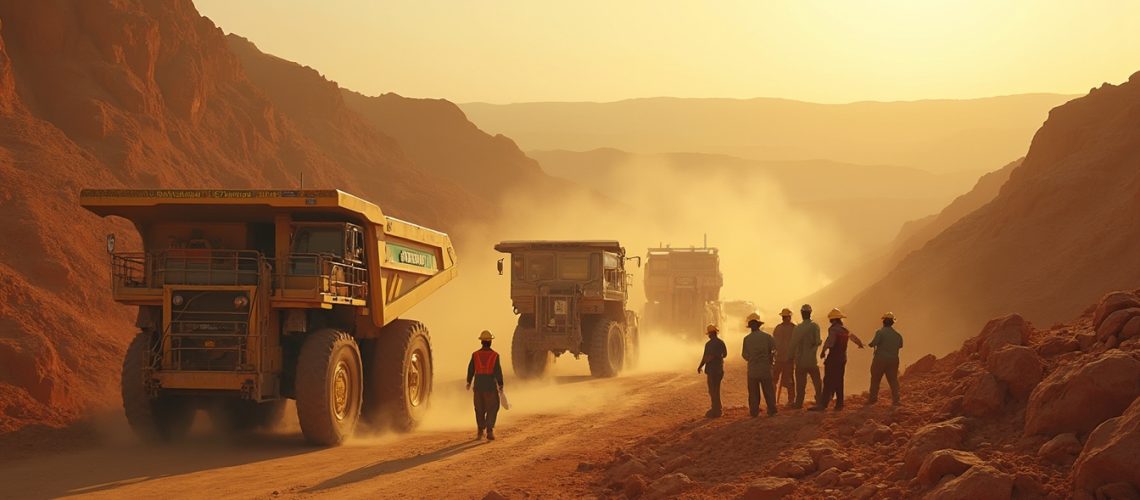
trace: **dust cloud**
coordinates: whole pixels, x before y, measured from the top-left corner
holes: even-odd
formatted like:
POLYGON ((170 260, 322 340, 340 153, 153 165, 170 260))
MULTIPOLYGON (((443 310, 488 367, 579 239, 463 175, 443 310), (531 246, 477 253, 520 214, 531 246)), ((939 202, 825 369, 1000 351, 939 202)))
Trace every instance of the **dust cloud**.
MULTIPOLYGON (((452 234, 457 244, 460 276, 407 315, 426 323, 432 334, 437 407, 445 406, 450 390, 461 389, 471 351, 480 347, 476 337, 485 328, 496 334, 495 348, 503 355, 505 375, 512 379, 509 343, 516 323, 509 296, 509 275, 497 275, 496 260, 509 256, 495 252, 492 245, 503 240, 617 239, 631 256, 644 255, 647 248, 664 244, 676 247, 701 246, 707 233, 709 246, 720 248, 724 300, 748 300, 757 304, 769 327, 777 321, 775 311, 829 283, 830 278, 815 264, 843 251, 833 229, 791 208, 777 184, 758 175, 745 180, 697 171, 681 172, 658 165, 640 164, 616 170, 606 183, 615 187, 601 194, 570 190, 559 196, 516 192, 501 204, 499 221, 486 225, 472 225, 452 234)), ((703 331, 689 341, 644 331, 638 371, 693 371, 699 361, 703 331)), ((635 275, 628 308, 640 313, 646 300, 641 289, 643 272, 630 260, 627 269, 635 275)), ((588 375, 585 358, 577 361, 567 353, 557 360, 557 372, 567 376, 588 375)), ((733 318, 724 332, 732 353, 745 331, 740 320, 733 318)), ((463 398, 463 413, 469 413, 470 402, 463 398)))

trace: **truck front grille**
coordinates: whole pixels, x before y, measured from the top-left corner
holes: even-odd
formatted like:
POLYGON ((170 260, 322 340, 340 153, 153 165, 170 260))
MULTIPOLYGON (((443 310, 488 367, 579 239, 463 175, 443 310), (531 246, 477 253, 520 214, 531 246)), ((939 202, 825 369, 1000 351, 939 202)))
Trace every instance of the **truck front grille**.
POLYGON ((172 366, 164 368, 178 370, 235 371, 246 365, 250 312, 253 305, 248 302, 253 299, 244 291, 227 291, 176 290, 171 293, 171 317, 167 337, 170 347, 172 366), (245 297, 247 305, 235 308, 235 301, 240 297, 245 297))

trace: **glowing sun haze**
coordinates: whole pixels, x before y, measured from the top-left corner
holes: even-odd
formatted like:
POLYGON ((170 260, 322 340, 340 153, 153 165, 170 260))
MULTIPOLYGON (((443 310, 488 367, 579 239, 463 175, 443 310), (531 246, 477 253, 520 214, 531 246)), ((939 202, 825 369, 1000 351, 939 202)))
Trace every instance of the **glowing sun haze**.
POLYGON ((369 94, 392 92, 415 97, 443 97, 457 102, 604 101, 653 96, 698 97, 780 97, 819 102, 979 97, 1034 92, 1081 93, 1101 83, 1127 80, 1140 58, 1140 1, 1005 1, 979 0, 837 1, 573 1, 498 0, 493 2, 424 0, 402 1, 196 0, 197 8, 225 30, 249 38, 266 52, 313 67, 345 87, 369 94))

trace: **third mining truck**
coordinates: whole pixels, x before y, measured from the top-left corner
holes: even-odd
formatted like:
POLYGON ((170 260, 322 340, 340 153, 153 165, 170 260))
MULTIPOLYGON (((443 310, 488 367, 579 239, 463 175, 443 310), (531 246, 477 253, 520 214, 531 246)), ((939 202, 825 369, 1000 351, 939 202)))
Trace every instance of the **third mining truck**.
MULTIPOLYGON (((512 341, 511 355, 515 374, 521 378, 543 377, 555 357, 567 352, 576 357, 587 354, 591 375, 598 377, 612 377, 636 362, 639 347, 638 316, 627 308, 628 293, 632 280, 625 267, 627 259, 624 248, 616 241, 506 241, 494 246, 497 251, 510 254, 511 298, 518 321, 512 341)), ((503 260, 499 260, 499 272, 503 272, 503 260)))
POLYGON ((100 216, 119 216, 132 222, 142 239, 141 252, 115 251, 113 236, 107 237, 112 269, 111 293, 117 302, 138 307, 136 325, 140 330, 126 352, 122 374, 123 404, 129 426, 144 438, 166 440, 186 434, 197 409, 207 410, 216 424, 234 431, 269 425, 282 417, 285 399, 295 399, 302 434, 311 444, 336 445, 352 434, 359 418, 400 431, 410 430, 423 416, 432 391, 432 351, 427 327, 402 315, 456 276, 455 254, 448 235, 384 215, 376 205, 338 190, 82 190, 81 205, 100 216))
POLYGON ((719 325, 721 317, 720 291, 724 281, 719 266, 718 249, 705 246, 685 248, 652 248, 648 250, 644 281, 647 303, 644 311, 646 328, 650 330, 692 336, 703 336, 707 324, 719 325))

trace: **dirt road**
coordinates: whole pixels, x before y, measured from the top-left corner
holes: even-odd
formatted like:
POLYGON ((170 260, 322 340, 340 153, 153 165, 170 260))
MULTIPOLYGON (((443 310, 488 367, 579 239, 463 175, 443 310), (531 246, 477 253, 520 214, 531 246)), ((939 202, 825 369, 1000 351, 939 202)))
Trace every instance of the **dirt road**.
POLYGON ((473 440, 473 420, 469 400, 459 381, 440 384, 451 389, 437 392, 431 418, 415 434, 360 437, 344 447, 325 449, 307 446, 295 430, 225 439, 207 432, 177 446, 150 447, 123 436, 93 448, 38 454, 0 464, 0 498, 39 498, 76 495, 92 498, 162 498, 205 497, 262 498, 335 496, 339 498, 481 498, 492 489, 510 497, 534 496, 582 496, 596 493, 596 473, 577 471, 580 464, 604 463, 618 449, 640 438, 697 417, 708 407, 703 375, 677 371, 627 375, 613 379, 594 380, 582 375, 562 375, 546 383, 518 384, 508 387, 514 410, 500 412, 499 439, 491 443, 473 440))

